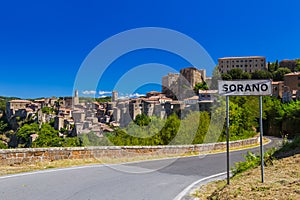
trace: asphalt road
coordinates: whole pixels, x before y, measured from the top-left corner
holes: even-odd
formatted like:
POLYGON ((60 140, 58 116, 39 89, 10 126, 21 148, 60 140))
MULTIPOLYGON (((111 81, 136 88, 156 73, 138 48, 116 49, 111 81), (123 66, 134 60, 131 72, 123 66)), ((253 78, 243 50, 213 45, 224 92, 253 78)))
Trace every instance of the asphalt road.
MULTIPOLYGON (((0 177, 0 199, 5 200, 100 200, 172 200, 183 190, 192 183, 200 179, 208 176, 226 171, 226 153, 220 153, 211 155, 190 157, 131 163, 116 165, 97 165, 84 167, 48 170, 36 172, 0 177)), ((232 166, 235 162, 243 160, 243 156, 248 150, 230 152, 230 161, 232 166)), ((274 146, 274 142, 278 144, 278 139, 276 139, 266 147, 274 146)), ((257 148, 252 150, 257 152, 257 148)))

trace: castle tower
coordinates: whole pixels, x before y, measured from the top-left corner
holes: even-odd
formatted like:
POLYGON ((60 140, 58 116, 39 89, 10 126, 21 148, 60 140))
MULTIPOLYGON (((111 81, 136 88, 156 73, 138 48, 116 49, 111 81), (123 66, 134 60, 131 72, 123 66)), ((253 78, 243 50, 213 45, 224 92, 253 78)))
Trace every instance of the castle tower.
POLYGON ((118 99, 118 92, 117 91, 113 91, 112 94, 112 102, 116 102, 118 99))
POLYGON ((75 94, 73 99, 73 103, 74 105, 78 105, 79 103, 79 101, 78 90, 75 90, 75 94))

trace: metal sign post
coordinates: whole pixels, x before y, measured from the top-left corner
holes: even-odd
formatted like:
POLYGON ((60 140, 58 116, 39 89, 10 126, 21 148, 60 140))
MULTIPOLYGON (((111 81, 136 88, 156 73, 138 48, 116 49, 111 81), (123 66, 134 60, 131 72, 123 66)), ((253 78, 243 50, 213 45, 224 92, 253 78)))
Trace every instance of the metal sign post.
POLYGON ((260 117, 260 149, 261 165, 261 180, 263 184, 264 182, 264 158, 263 141, 263 131, 262 114, 262 96, 259 97, 259 101, 260 117))
POLYGON ((272 91, 271 80, 250 80, 228 81, 224 81, 220 80, 219 82, 218 80, 218 85, 219 95, 224 96, 226 96, 226 138, 227 160, 227 184, 231 183, 230 182, 229 159, 229 96, 259 96, 259 100, 260 118, 259 123, 260 121, 260 146, 261 168, 261 176, 262 184, 264 181, 264 164, 263 139, 263 135, 262 112, 262 96, 268 96, 272 94, 272 91))
POLYGON ((227 159, 227 183, 229 186, 230 182, 230 171, 229 154, 229 96, 226 96, 226 143, 227 159))

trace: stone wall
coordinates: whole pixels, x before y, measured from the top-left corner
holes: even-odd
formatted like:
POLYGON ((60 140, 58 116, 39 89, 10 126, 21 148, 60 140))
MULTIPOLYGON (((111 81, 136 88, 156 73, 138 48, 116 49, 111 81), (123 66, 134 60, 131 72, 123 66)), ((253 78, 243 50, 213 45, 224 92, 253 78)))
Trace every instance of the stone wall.
MULTIPOLYGON (((59 148, 28 148, 10 149, 0 150, 0 164, 2 165, 27 164, 31 164, 39 162, 48 161, 52 161, 66 159, 88 159, 93 158, 98 159, 110 157, 111 158, 125 157, 152 156, 174 155, 178 155, 188 153, 196 153, 214 150, 226 149, 226 142, 222 142, 220 143, 201 144, 195 145, 153 146, 122 146, 88 147, 81 147, 59 148)), ((259 142, 259 138, 255 137, 250 139, 230 142, 230 147, 238 147, 248 145, 256 144, 259 142)))

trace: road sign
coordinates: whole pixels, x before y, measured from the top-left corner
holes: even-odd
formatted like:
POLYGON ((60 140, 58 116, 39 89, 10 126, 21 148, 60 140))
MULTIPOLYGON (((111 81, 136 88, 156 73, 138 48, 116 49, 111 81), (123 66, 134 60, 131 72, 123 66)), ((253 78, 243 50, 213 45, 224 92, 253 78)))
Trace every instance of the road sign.
POLYGON ((271 95, 272 91, 272 89, 271 80, 245 80, 231 81, 227 81, 219 80, 218 83, 219 95, 224 96, 267 96, 271 95))
POLYGON ((219 79, 218 84, 219 95, 224 96, 226 96, 226 135, 227 157, 227 184, 229 185, 230 181, 229 170, 229 134, 229 96, 259 96, 259 100, 260 118, 259 123, 260 121, 260 142, 261 170, 261 174, 262 184, 264 181, 264 160, 263 156, 264 152, 263 147, 263 135, 262 112, 262 96, 268 96, 272 94, 272 89, 271 80, 246 80, 230 81, 226 81, 220 80, 219 79))

